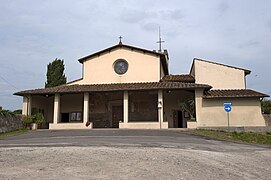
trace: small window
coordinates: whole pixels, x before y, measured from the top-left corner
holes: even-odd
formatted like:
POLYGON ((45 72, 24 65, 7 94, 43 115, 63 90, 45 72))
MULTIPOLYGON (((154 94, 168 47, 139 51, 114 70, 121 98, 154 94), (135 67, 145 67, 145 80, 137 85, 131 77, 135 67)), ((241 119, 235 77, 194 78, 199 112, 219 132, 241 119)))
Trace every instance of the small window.
POLYGON ((70 121, 81 121, 82 120, 81 116, 81 112, 72 112, 70 116, 70 121))

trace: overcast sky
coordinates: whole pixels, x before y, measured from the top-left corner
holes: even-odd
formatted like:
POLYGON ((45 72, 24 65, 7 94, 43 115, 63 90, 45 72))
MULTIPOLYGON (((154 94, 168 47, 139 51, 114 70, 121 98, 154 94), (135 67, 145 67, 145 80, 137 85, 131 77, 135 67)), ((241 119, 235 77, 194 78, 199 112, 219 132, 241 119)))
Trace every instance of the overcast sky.
POLYGON ((158 38, 158 27, 161 25, 162 37, 165 41, 163 48, 168 49, 170 57, 170 74, 189 73, 193 57, 197 57, 248 69, 253 71, 248 77, 248 87, 271 95, 271 65, 270 61, 271 53, 271 0, 190 0, 184 1, 178 0, 156 1, 146 0, 142 1, 134 0, 107 1, 103 0, 96 1, 86 0, 75 1, 71 0, 19 0, 15 1, 0 0, 0 106, 6 109, 14 110, 22 107, 22 98, 11 95, 15 92, 28 89, 44 87, 47 64, 56 58, 65 59, 65 71, 68 81, 76 79, 81 77, 81 65, 77 59, 118 43, 118 36, 123 36, 123 43, 152 50, 159 48, 156 42, 158 38))

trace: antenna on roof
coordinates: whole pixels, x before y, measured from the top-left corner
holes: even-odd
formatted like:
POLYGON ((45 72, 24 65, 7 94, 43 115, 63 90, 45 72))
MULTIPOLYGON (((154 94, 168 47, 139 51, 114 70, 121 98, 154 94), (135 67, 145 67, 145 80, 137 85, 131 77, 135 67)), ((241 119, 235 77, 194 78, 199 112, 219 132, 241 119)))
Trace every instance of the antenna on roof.
POLYGON ((162 50, 162 43, 166 42, 161 39, 160 25, 159 28, 159 41, 156 42, 159 44, 159 48, 158 51, 161 52, 162 50))

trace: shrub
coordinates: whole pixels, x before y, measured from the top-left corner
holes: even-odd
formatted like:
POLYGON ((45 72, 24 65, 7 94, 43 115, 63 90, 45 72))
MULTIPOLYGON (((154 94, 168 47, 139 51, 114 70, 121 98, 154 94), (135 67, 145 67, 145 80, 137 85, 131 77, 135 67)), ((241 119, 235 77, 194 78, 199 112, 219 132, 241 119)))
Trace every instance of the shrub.
POLYGON ((193 119, 194 121, 195 115, 195 101, 193 96, 183 99, 180 100, 179 103, 180 108, 183 112, 186 111, 189 113, 191 121, 193 119))
POLYGON ((270 114, 271 112, 271 100, 264 100, 261 102, 262 112, 265 114, 270 114))
POLYGON ((22 122, 24 126, 25 127, 29 127, 30 124, 33 123, 33 119, 32 116, 23 116, 22 121, 22 122))
POLYGON ((42 113, 38 113, 34 115, 32 115, 32 119, 34 123, 41 124, 44 122, 44 117, 42 113))

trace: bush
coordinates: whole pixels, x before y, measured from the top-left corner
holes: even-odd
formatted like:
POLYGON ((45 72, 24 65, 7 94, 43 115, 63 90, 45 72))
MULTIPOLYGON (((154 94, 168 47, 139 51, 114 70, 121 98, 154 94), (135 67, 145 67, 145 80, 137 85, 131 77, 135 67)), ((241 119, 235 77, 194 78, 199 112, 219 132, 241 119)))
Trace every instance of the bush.
POLYGON ((271 100, 263 100, 261 103, 262 111, 264 114, 271 114, 271 100))
POLYGON ((22 121, 22 122, 24 126, 25 127, 29 127, 32 122, 33 124, 33 120, 32 116, 23 116, 22 121))
POLYGON ((23 116, 22 122, 25 128, 26 126, 26 128, 31 127, 29 126, 33 123, 35 123, 39 125, 43 123, 45 121, 44 118, 43 114, 39 113, 29 116, 23 116))
POLYGON ((43 114, 39 113, 38 113, 32 116, 32 118, 33 122, 38 124, 42 124, 44 122, 44 118, 43 114))

